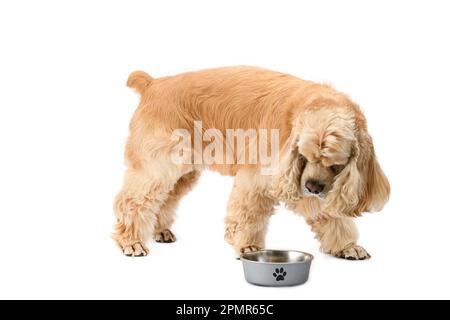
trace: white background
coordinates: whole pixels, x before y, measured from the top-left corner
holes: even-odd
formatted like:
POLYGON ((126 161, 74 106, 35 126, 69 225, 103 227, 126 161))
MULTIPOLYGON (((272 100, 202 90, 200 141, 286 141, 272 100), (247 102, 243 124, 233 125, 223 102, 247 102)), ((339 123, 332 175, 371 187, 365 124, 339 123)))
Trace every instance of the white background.
POLYGON ((447 1, 328 1, 316 1, 306 4, 294 1, 3 1, 0 5, 0 195, 0 298, 232 298, 260 299, 365 298, 450 298, 449 255, 450 212, 448 208, 449 148, 449 9, 447 1), (236 64, 255 65, 290 73, 306 79, 329 82, 359 103, 366 114, 379 159, 392 185, 391 200, 381 213, 366 215, 357 221, 361 234, 360 243, 374 256, 370 261, 358 262, 344 261, 323 255, 318 251, 319 245, 302 219, 281 208, 272 220, 267 240, 267 247, 300 249, 315 255, 309 282, 302 286, 289 288, 266 288, 251 286, 244 281, 242 268, 223 238, 223 220, 232 178, 205 171, 196 189, 182 201, 174 229, 179 241, 173 244, 149 243, 151 255, 145 258, 125 258, 110 238, 114 221, 111 202, 121 185, 123 170, 123 153, 129 120, 138 102, 138 96, 124 85, 129 73, 137 69, 145 70, 155 77, 204 68, 236 64))

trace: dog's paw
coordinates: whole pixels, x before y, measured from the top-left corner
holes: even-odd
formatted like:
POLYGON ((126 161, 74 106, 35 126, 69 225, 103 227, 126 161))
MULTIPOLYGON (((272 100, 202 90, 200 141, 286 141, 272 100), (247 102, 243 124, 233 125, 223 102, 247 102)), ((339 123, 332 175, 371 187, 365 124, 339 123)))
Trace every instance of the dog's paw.
POLYGON ((362 247, 357 245, 353 245, 337 253, 335 256, 341 258, 349 260, 363 260, 370 259, 370 254, 362 247))
POLYGON ((135 244, 127 246, 124 247, 123 250, 124 255, 131 257, 140 257, 147 256, 149 252, 148 248, 143 244, 139 242, 136 242, 135 244))
POLYGON ((155 234, 154 238, 156 242, 165 243, 171 243, 176 241, 176 237, 175 236, 169 229, 167 229, 160 231, 155 233, 155 234))
POLYGON ((253 252, 256 251, 261 250, 261 248, 257 246, 248 246, 240 248, 240 252, 241 254, 249 252, 253 252))

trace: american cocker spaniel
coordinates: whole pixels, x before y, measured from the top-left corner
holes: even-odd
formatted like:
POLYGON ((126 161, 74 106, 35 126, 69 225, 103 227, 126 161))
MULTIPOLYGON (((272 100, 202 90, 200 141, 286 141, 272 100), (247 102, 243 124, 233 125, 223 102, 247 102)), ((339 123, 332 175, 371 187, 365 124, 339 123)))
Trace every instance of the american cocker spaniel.
POLYGON ((239 66, 205 70, 155 79, 141 71, 133 72, 128 79, 128 86, 135 89, 141 96, 140 103, 132 118, 125 156, 127 168, 122 189, 116 197, 114 207, 117 220, 114 237, 126 256, 144 256, 149 253, 145 243, 151 237, 160 242, 172 242, 176 240, 171 230, 177 204, 196 182, 204 168, 236 177, 229 201, 225 221, 225 238, 235 249, 238 254, 263 248, 269 218, 274 212, 274 206, 283 201, 289 209, 305 218, 320 242, 322 251, 334 256, 354 260, 370 258, 369 254, 357 243, 358 233, 353 219, 363 213, 381 210, 388 199, 390 191, 389 183, 377 160, 364 116, 359 107, 347 96, 328 86, 303 80, 290 75, 259 68, 239 66), (182 161, 173 154, 180 145, 181 137, 173 132, 200 138, 200 142, 191 140, 183 142, 182 161), (228 132, 244 133, 244 147, 236 152, 239 142, 228 139, 228 132), (263 163, 261 152, 265 146, 273 159, 272 164, 263 163), (247 142, 253 138, 259 139, 257 145, 247 142), (266 132, 276 132, 270 139, 266 132), (207 161, 205 153, 214 159, 207 161), (221 153, 232 150, 226 156, 221 153), (213 142, 215 150, 211 151, 213 142))

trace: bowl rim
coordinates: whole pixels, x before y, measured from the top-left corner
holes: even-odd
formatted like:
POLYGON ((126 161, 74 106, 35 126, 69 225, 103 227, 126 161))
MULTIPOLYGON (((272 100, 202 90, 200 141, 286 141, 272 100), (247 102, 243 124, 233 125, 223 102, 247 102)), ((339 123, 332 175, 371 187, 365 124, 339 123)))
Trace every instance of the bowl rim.
POLYGON ((251 251, 253 252, 242 253, 239 258, 242 261, 258 264, 280 265, 299 264, 305 264, 310 263, 314 260, 314 256, 311 254, 303 251, 295 250, 270 249, 261 249, 263 250, 251 251), (252 254, 260 252, 268 252, 266 251, 279 252, 294 252, 303 254, 310 257, 310 259, 304 261, 290 262, 267 262, 250 260, 244 257, 244 255, 248 254, 252 254))

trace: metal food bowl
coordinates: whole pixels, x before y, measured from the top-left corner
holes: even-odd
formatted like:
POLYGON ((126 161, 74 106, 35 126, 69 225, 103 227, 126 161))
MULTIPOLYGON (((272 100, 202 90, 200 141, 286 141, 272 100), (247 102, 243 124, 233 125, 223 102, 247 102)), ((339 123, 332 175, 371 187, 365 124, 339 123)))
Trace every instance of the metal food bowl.
POLYGON ((291 286, 303 284, 308 280, 310 266, 313 259, 312 255, 304 252, 291 250, 261 250, 252 252, 245 253, 240 256, 240 259, 243 263, 244 272, 246 281, 252 284, 263 286, 291 286))

